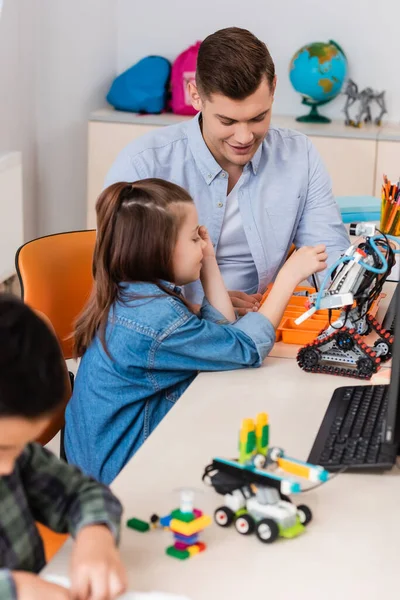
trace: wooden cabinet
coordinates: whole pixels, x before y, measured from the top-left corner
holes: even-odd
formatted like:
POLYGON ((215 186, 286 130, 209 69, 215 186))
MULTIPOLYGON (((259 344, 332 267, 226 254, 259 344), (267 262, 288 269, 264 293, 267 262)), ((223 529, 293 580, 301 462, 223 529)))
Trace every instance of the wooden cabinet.
POLYGON ((332 180, 333 192, 335 196, 359 196, 372 195, 375 183, 375 171, 376 149, 377 142, 373 140, 326 137, 317 137, 309 136, 319 152, 330 175, 332 180))
MULTIPOLYGON (((393 180, 400 175, 400 126, 388 125, 381 128, 372 125, 357 129, 346 127, 340 120, 329 124, 306 124, 297 122, 291 117, 275 116, 272 122, 277 126, 295 129, 308 135, 320 153, 332 179, 334 196, 365 196, 380 195, 383 171, 393 180)), ((139 115, 121 112, 110 109, 102 109, 92 114, 88 126, 88 178, 87 201, 87 227, 92 229, 96 226, 94 206, 98 196, 102 190, 107 172, 120 151, 132 140, 156 128, 179 122, 188 118, 175 115, 139 115)))
POLYGON ((374 190, 374 195, 380 196, 382 183, 382 177, 384 172, 392 181, 397 181, 400 176, 400 141, 399 126, 388 126, 383 128, 380 134, 377 148, 376 169, 376 178, 374 190))

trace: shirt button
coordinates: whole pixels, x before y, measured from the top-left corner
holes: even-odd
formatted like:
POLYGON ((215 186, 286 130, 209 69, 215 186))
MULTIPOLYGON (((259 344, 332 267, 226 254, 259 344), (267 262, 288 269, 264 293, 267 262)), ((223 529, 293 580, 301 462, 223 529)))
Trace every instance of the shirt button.
POLYGON ((224 172, 223 171, 221 175, 224 179, 226 177, 226 173, 224 172))
POLYGON ((208 174, 207 178, 208 176, 208 179, 211 179, 212 178, 212 174, 208 174))
POLYGON ((223 203, 221 202, 219 202, 218 205, 218 207, 221 207, 219 208, 223 207, 223 203))

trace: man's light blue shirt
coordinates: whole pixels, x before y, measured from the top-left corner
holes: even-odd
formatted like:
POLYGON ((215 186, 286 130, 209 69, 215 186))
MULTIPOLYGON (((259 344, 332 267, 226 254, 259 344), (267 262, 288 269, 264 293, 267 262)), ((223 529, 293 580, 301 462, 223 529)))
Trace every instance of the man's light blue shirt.
MULTIPOLYGON (((332 193, 331 180, 316 149, 307 136, 294 130, 278 128, 271 126, 265 138, 252 159, 245 167, 237 184, 240 212, 245 233, 258 275, 258 290, 261 294, 275 277, 286 257, 292 243, 297 247, 326 243, 329 265, 334 263, 350 244, 339 210, 332 193)), ((207 227, 215 248, 218 244, 227 200, 228 173, 222 169, 204 142, 197 116, 192 119, 172 126, 160 128, 136 139, 122 150, 107 175, 106 186, 119 181, 131 182, 150 177, 156 177, 178 184, 187 190, 195 201, 199 216, 199 223, 207 227)), ((185 296, 191 301, 201 303, 203 295, 202 284, 198 281, 185 287, 185 296)))

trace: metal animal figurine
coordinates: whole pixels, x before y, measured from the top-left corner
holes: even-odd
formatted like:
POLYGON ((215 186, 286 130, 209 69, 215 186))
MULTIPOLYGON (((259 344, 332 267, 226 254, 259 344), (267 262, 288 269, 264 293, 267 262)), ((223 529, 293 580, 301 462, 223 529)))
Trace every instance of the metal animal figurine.
POLYGON ((385 92, 375 92, 372 88, 368 87, 359 92, 357 84, 353 80, 349 79, 343 93, 346 97, 346 102, 343 110, 346 116, 345 125, 357 127, 361 127, 362 122, 367 123, 372 122, 371 105, 374 101, 378 105, 380 112, 373 122, 379 127, 381 125, 383 115, 387 113, 385 102, 385 92), (354 119, 352 119, 349 112, 349 108, 354 105, 358 100, 359 104, 358 110, 354 119))

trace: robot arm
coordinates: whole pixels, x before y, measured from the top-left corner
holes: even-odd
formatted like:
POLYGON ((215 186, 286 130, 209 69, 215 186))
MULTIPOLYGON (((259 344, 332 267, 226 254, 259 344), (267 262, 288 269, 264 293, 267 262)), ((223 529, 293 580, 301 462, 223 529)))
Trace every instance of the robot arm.
POLYGON ((307 311, 296 320, 296 324, 299 324, 306 320, 318 310, 325 309, 341 308, 347 306, 351 306, 354 301, 354 296, 358 289, 365 273, 365 268, 359 264, 361 260, 368 258, 364 251, 352 245, 346 252, 344 257, 348 257, 349 260, 340 264, 330 285, 319 294, 317 293, 310 295, 306 303, 307 311), (317 302, 318 296, 320 299, 319 305, 317 309, 317 302))
MULTIPOLYGON (((318 310, 349 307, 355 302, 361 304, 369 299, 370 292, 374 287, 378 278, 385 280, 389 274, 394 261, 393 252, 385 240, 384 245, 388 257, 383 256, 380 250, 374 242, 375 237, 366 237, 357 245, 350 246, 339 262, 330 284, 327 288, 309 296, 306 305, 307 311, 296 320, 296 324, 302 323, 318 310)), ((384 240, 383 236, 376 236, 376 239, 384 240)))

